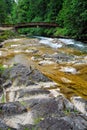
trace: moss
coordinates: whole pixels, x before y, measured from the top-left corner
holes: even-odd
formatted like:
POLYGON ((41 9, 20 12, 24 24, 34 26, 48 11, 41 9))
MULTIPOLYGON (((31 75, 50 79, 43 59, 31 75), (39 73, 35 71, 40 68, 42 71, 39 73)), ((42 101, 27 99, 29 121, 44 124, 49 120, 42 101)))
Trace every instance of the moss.
POLYGON ((4 65, 0 65, 0 76, 2 74, 5 69, 6 68, 2 66, 4 65))
POLYGON ((16 36, 18 35, 14 32, 10 30, 7 30, 0 33, 0 42, 1 42, 10 38, 18 37, 16 36))
POLYGON ((34 118, 34 123, 35 125, 39 123, 39 122, 43 120, 43 118, 39 117, 35 119, 34 118))

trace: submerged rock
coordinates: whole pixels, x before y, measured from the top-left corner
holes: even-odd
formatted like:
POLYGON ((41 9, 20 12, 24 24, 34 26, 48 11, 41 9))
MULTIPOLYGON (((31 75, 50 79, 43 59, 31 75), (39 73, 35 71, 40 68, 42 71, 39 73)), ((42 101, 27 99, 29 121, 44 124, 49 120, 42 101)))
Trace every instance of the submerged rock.
POLYGON ((77 72, 75 68, 71 67, 61 67, 60 71, 73 74, 77 74, 77 72))

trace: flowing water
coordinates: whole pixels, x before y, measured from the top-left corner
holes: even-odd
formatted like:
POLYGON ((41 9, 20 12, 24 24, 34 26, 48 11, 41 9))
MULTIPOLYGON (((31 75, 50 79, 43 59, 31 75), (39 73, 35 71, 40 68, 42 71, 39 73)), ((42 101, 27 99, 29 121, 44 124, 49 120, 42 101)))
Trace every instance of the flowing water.
POLYGON ((87 45, 83 43, 70 39, 52 38, 40 37, 36 36, 32 38, 23 38, 8 40, 3 43, 4 47, 0 49, 0 64, 1 64, 5 67, 9 67, 17 63, 21 63, 27 66, 30 64, 34 67, 38 68, 41 71, 47 76, 57 83, 58 83, 58 87, 62 93, 66 95, 67 98, 69 98, 74 95, 78 95, 86 99, 87 99, 87 45))

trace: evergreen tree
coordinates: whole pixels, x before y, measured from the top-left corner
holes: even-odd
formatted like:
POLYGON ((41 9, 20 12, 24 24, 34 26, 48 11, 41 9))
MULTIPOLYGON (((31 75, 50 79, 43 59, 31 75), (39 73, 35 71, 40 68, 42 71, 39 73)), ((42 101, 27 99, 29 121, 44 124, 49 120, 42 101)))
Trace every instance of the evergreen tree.
POLYGON ((85 0, 74 0, 68 1, 70 0, 64 0, 64 2, 62 10, 61 10, 58 19, 59 17, 59 21, 66 29, 67 27, 68 33, 68 34, 76 38, 78 38, 78 39, 87 37, 87 24, 86 26, 87 20, 87 1, 85 0))
POLYGON ((0 0, 0 24, 3 24, 5 22, 6 14, 6 5, 5 0, 0 0))

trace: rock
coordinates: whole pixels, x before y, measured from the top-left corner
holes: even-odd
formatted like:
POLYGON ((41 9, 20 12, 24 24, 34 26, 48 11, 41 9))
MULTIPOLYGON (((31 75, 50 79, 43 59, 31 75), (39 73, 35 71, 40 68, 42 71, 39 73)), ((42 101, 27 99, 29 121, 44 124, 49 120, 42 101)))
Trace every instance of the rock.
POLYGON ((39 57, 32 56, 31 59, 33 61, 41 61, 43 59, 39 57))
POLYGON ((72 125, 71 125, 66 121, 65 120, 56 118, 55 118, 50 117, 46 118, 42 121, 36 126, 37 129, 46 130, 72 130, 72 125))
POLYGON ((4 116, 5 114, 5 116, 8 115, 13 115, 20 114, 28 111, 27 110, 23 105, 22 105, 18 102, 14 102, 16 103, 10 103, 0 104, 0 114, 4 116))
POLYGON ((17 130, 14 128, 8 127, 2 119, 0 119, 0 130, 17 130))
POLYGON ((4 45, 0 44, 0 48, 2 48, 2 46, 4 45))
POLYGON ((12 84, 11 80, 8 79, 2 86, 2 87, 6 88, 11 86, 12 84))
POLYGON ((72 99, 71 100, 74 105, 77 109, 78 110, 83 113, 86 114, 87 117, 87 101, 79 96, 74 96, 70 98, 72 99))
POLYGON ((72 124, 72 129, 75 130, 86 130, 87 126, 87 121, 82 117, 80 116, 82 115, 77 115, 73 114, 75 115, 66 116, 61 118, 63 119, 69 123, 71 126, 72 124))
POLYGON ((49 55, 51 54, 45 54, 44 53, 43 58, 47 59, 45 58, 51 58, 53 61, 58 62, 66 62, 71 61, 75 59, 75 56, 73 55, 69 55, 65 53, 62 53, 58 52, 60 53, 56 53, 49 55))
POLYGON ((45 65, 54 64, 54 62, 49 60, 42 60, 44 61, 40 61, 39 64, 40 65, 45 65))
MULTIPOLYGON (((76 117, 74 119, 75 128, 76 127, 80 130, 86 130, 87 128, 87 121, 85 120, 83 120, 85 119, 80 116, 76 117)), ((76 130, 77 130, 77 129, 76 128, 76 130)))
POLYGON ((61 67, 60 71, 73 74, 77 74, 77 72, 75 68, 71 67, 61 67))
POLYGON ((64 77, 61 78, 62 82, 67 83, 71 83, 72 81, 64 77))
POLYGON ((75 107, 74 106, 68 99, 64 98, 63 101, 64 101, 64 105, 65 109, 70 111, 74 111, 75 107))
MULTIPOLYGON (((16 85, 21 85, 25 84, 26 85, 35 84, 35 82, 41 82, 42 81, 43 82, 52 81, 49 79, 38 70, 37 69, 33 69, 31 66, 27 67, 21 64, 16 64, 16 65, 10 68, 7 68, 4 72, 2 76, 4 80, 5 78, 5 80, 8 79, 6 80, 10 79, 11 83, 12 82, 16 81, 16 85)), ((5 85, 6 87, 6 82, 5 85)))

